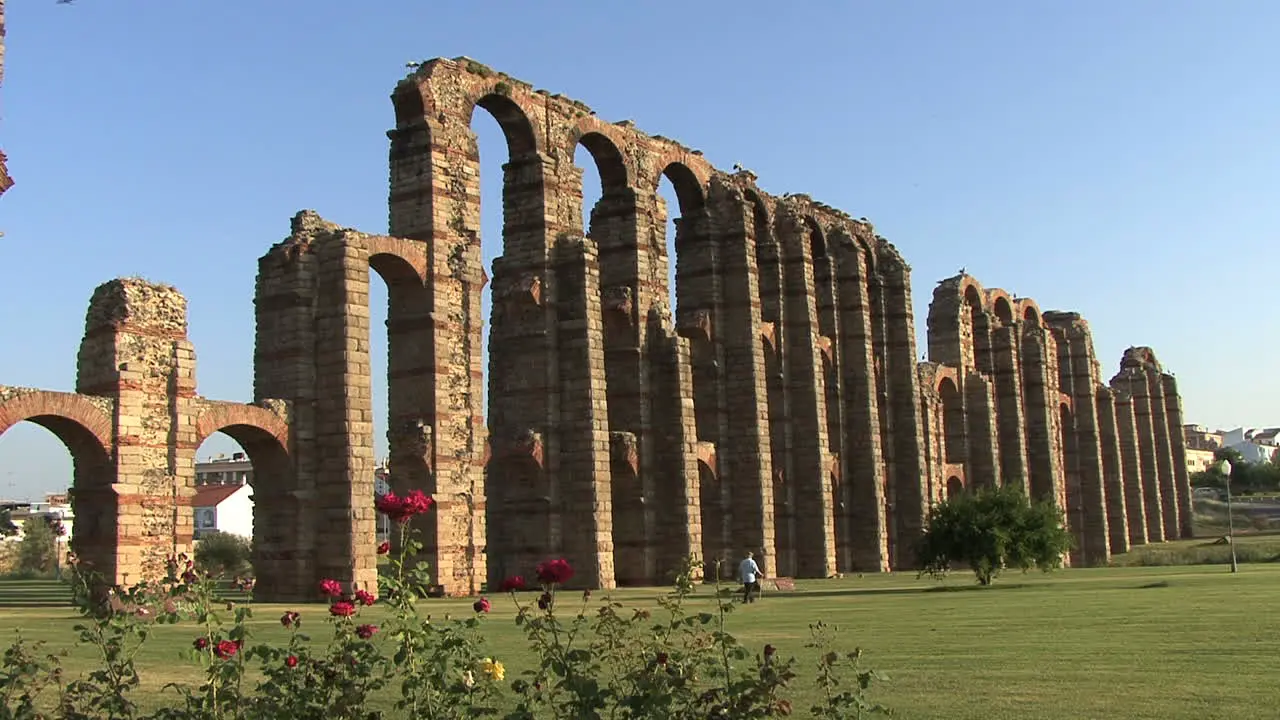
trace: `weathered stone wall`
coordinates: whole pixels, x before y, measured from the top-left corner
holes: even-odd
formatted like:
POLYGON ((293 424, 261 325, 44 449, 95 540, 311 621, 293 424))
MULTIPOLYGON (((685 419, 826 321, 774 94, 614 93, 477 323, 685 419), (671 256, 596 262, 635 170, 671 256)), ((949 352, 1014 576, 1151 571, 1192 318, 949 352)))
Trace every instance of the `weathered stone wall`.
MULTIPOLYGON (((260 407, 208 401, 196 395, 195 355, 187 336, 187 300, 172 287, 133 278, 112 280, 96 288, 90 301, 79 355, 75 394, 0 387, 0 434, 18 422, 29 421, 46 427, 64 442, 73 457, 74 472, 70 494, 75 515, 71 549, 109 584, 125 585, 160 576, 170 555, 192 551, 193 518, 191 504, 195 486, 194 455, 200 443, 213 432, 225 431, 241 443, 254 463, 258 481, 289 476, 287 406, 277 400, 260 407)), ((267 580, 266 597, 276 597, 272 584, 277 568, 260 561, 259 570, 267 580)), ((271 531, 274 518, 269 507, 254 525, 265 535, 271 531)), ((295 589, 292 598, 309 597, 295 589)), ((275 538, 276 545, 292 541, 275 538)))
POLYGON ((1064 513, 1075 542, 1069 561, 1076 565, 1104 565, 1113 553, 1126 552, 1130 546, 1174 537, 1160 528, 1173 526, 1186 536, 1190 534, 1190 486, 1185 471, 1181 405, 1173 377, 1161 371, 1148 348, 1128 350, 1119 375, 1105 386, 1087 322, 1075 312, 1043 312, 1029 299, 1012 298, 1001 289, 984 290, 975 279, 962 273, 937 284, 928 316, 930 363, 921 363, 921 407, 924 414, 929 482, 938 486, 937 499, 948 494, 947 484, 975 488, 997 484, 1019 484, 1035 498, 1052 498, 1064 513))

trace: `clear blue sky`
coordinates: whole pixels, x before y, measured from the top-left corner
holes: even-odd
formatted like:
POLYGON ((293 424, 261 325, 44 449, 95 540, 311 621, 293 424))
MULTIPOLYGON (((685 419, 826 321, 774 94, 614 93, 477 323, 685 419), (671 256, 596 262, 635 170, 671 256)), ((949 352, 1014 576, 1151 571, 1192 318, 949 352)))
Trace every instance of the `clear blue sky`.
MULTIPOLYGON (((287 234, 289 217, 303 207, 366 231, 386 231, 388 96, 408 61, 465 54, 539 86, 585 101, 607 120, 632 119, 647 132, 679 138, 725 169, 742 162, 771 193, 803 192, 874 222, 912 264, 919 334, 933 284, 964 266, 982 282, 1035 298, 1044 309, 1075 309, 1089 319, 1107 378, 1128 345, 1149 344, 1179 380, 1189 420, 1215 426, 1280 424, 1275 282, 1280 203, 1279 4, 1272 1, 976 2, 485 2, 239 0, 183 2, 15 0, 9 3, 6 81, 1 91, 0 140, 19 184, 1 200, 0 383, 70 390, 87 301, 93 286, 112 277, 135 274, 174 284, 188 296, 201 394, 219 399, 250 400, 255 259, 287 234)), ((70 457, 45 430, 24 423, 0 438, 0 495, 26 497, 67 487, 70 457)), ((495 123, 479 112, 487 257, 493 257, 500 225, 499 167, 506 153, 495 123)), ((199 454, 231 449, 230 441, 209 441, 199 454)), ((373 389, 382 409, 386 383, 379 376, 373 389)))

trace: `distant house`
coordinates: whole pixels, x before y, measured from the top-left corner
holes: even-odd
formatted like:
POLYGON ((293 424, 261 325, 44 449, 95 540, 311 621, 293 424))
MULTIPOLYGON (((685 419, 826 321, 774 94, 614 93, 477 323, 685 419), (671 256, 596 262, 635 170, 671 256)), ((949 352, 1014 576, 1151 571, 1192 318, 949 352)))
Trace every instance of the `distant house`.
POLYGON ((198 487, 193 500, 194 522, 194 539, 199 539, 212 533, 229 533, 251 539, 253 532, 253 498, 252 487, 246 484, 234 485, 206 485, 198 487))
POLYGON ((1239 452, 1243 460, 1250 463, 1260 463, 1273 461, 1280 453, 1280 446, 1277 442, 1277 438, 1280 434, 1280 428, 1251 429, 1246 427, 1223 432, 1223 445, 1239 452))

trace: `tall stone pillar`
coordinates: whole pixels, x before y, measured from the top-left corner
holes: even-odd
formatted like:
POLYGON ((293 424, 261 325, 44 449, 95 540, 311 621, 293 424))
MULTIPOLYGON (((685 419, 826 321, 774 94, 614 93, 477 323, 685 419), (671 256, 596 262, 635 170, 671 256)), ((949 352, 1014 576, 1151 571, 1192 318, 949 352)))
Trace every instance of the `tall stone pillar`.
POLYGON ((879 411, 875 389, 876 365, 873 346, 868 278, 874 259, 871 249, 875 237, 869 233, 857 238, 848 235, 836 237, 833 244, 836 254, 836 277, 840 307, 840 346, 844 411, 844 435, 840 446, 841 473, 847 492, 839 501, 848 505, 846 512, 850 528, 851 562, 849 570, 863 572, 891 570, 890 563, 884 486, 886 481, 879 411))
MULTIPOLYGON (((1051 499, 1058 503, 1062 491, 1061 482, 1062 471, 1060 454, 1057 449, 1056 417, 1057 413, 1056 380, 1050 373, 1049 360, 1056 351, 1056 346, 1048 332, 1038 324, 1027 323, 1023 331, 1020 367, 1025 399, 1028 470, 1028 483, 1031 497, 1038 500, 1051 499)), ((1067 508, 1059 503, 1061 511, 1067 508)))
POLYGON ((1090 566, 1104 565, 1109 559, 1107 513, 1100 442, 1098 411, 1095 402, 1096 377, 1091 337, 1086 322, 1075 313, 1045 313, 1043 317, 1057 335, 1061 385, 1072 397, 1074 429, 1073 439, 1075 447, 1079 488, 1079 537, 1083 561, 1090 566))
POLYGON ((895 542, 892 554, 893 567, 900 569, 912 569, 917 566, 916 547, 922 532, 929 505, 925 490, 924 435, 920 410, 914 323, 911 298, 910 269, 895 248, 881 240, 877 247, 877 262, 883 301, 885 333, 885 352, 882 370, 886 377, 889 425, 885 430, 891 439, 892 453, 886 462, 890 488, 888 494, 889 515, 895 520, 895 542))
POLYGON ((93 294, 86 319, 86 331, 78 359, 77 393, 114 398, 116 423, 114 482, 108 487, 101 483, 72 489, 73 510, 98 517, 102 536, 113 531, 116 554, 113 563, 103 548, 91 548, 82 540, 76 542, 76 551, 92 561, 107 583, 129 585, 163 576, 168 556, 192 550, 195 434, 191 402, 194 395, 194 351, 187 337, 187 303, 175 288, 135 279, 116 279, 99 286, 93 294), (106 516, 113 510, 114 527, 106 516))
POLYGON ((1163 383, 1158 369, 1147 368, 1145 372, 1150 395, 1151 411, 1151 419, 1155 440, 1155 455, 1166 539, 1174 539, 1180 535, 1178 514, 1177 487, 1170 429, 1168 425, 1163 383))
POLYGON ((825 397, 819 386, 821 363, 819 355, 811 247, 812 234, 820 231, 806 226, 805 219, 784 205, 776 219, 784 256, 783 273, 785 293, 785 354, 792 435, 790 448, 795 475, 787 480, 794 497, 788 500, 795 518, 796 550, 794 574, 799 577, 828 577, 836 572, 834 519, 830 502, 830 475, 828 470, 825 397))
POLYGON ((1194 538, 1192 499, 1192 492, 1186 456, 1186 442, 1182 430, 1183 422, 1182 401, 1177 389, 1176 379, 1168 373, 1161 373, 1160 378, 1162 383, 1166 416, 1166 425, 1171 448, 1179 533, 1182 538, 1194 538))
POLYGON ((1124 475, 1120 438, 1117 429, 1117 412, 1114 392, 1106 387, 1097 389, 1096 398, 1105 492, 1109 544, 1112 553, 1126 553, 1129 548, 1129 535, 1125 502, 1124 475))
POLYGON ((1127 525, 1130 546, 1143 545, 1147 543, 1147 531, 1141 467, 1139 455, 1137 426, 1135 420, 1133 399, 1126 393, 1115 392, 1116 427, 1119 443, 1127 525))
POLYGON ((966 475, 969 486, 993 488, 1000 485, 1000 450, 997 431, 997 423, 992 383, 981 373, 974 371, 964 378, 964 408, 967 446, 966 461, 966 475))
POLYGON ((1019 358, 1020 352, 1021 328, 1017 322, 994 329, 991 334, 1000 457, 1000 476, 1003 484, 1017 484, 1030 496, 1026 430, 1027 420, 1019 358))
POLYGON ((1157 448, 1154 429, 1155 420, 1147 378, 1140 365, 1125 363, 1118 374, 1111 381, 1111 387, 1129 394, 1135 419, 1137 446, 1143 503, 1148 542, 1155 543, 1164 542, 1166 538, 1160 484, 1157 466, 1157 448))
POLYGON ((708 200, 710 211, 710 234, 719 250, 721 301, 716 332, 722 356, 720 375, 724 393, 726 434, 717 450, 717 460, 726 471, 728 483, 730 536, 735 543, 748 542, 747 548, 729 547, 734 558, 746 548, 770 557, 773 553, 772 445, 770 436, 768 387, 762 341, 760 293, 757 269, 756 234, 769 229, 758 225, 752 203, 721 177, 712 181, 708 200))

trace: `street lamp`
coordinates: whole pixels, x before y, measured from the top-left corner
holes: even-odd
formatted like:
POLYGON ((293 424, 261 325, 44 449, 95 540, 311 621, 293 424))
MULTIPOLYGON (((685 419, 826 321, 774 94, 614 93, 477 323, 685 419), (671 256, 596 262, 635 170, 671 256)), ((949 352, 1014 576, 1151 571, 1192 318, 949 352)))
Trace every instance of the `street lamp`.
POLYGON ((1231 488, 1230 484, 1232 467, 1230 462, 1224 458, 1219 464, 1217 468, 1220 473, 1224 476, 1226 491, 1226 496, 1228 519, 1228 540, 1230 548, 1230 573, 1238 573, 1238 566, 1234 541, 1234 526, 1232 508, 1231 488))

